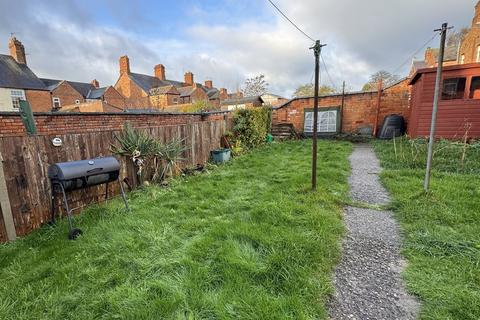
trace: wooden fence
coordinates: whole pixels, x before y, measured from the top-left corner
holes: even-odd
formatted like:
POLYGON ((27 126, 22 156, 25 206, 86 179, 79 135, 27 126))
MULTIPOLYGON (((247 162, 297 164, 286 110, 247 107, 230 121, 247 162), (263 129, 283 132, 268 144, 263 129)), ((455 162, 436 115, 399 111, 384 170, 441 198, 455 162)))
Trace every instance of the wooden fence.
MULTIPOLYGON (((4 184, 8 192, 8 197, 0 198, 0 241, 4 242, 12 238, 11 231, 7 237, 7 230, 13 217, 14 231, 17 236, 22 236, 39 227, 50 220, 50 184, 47 174, 48 167, 52 163, 85 159, 106 156, 112 154, 109 150, 111 145, 114 141, 114 135, 120 131, 106 131, 74 134, 12 137, 0 137, 0 161, 3 161, 4 184), (51 140, 55 137, 61 138, 64 144, 60 147, 54 147, 51 140)), ((144 129, 164 142, 176 138, 185 139, 186 149, 184 166, 193 166, 204 163, 210 158, 210 151, 220 146, 220 141, 227 128, 226 120, 219 120, 191 123, 191 124, 154 127, 144 129)), ((101 200, 105 194, 105 186, 97 186, 88 191, 75 191, 68 196, 74 206, 81 206, 96 200, 101 200)), ((128 177, 130 181, 135 181, 134 172, 126 159, 119 159, 122 165, 121 172, 121 178, 128 177)), ((112 185, 110 196, 118 194, 119 188, 112 185)), ((2 183, 0 180, 0 193, 2 183)))

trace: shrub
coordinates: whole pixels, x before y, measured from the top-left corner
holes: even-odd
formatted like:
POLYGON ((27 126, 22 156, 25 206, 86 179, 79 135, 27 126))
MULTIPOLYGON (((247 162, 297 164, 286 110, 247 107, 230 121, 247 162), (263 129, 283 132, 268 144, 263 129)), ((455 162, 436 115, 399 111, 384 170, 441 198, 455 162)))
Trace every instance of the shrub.
POLYGON ((235 144, 239 140, 244 148, 251 149, 256 147, 264 143, 267 135, 270 131, 271 119, 271 107, 265 107, 250 109, 243 109, 235 111, 233 115, 233 130, 234 142, 235 144))

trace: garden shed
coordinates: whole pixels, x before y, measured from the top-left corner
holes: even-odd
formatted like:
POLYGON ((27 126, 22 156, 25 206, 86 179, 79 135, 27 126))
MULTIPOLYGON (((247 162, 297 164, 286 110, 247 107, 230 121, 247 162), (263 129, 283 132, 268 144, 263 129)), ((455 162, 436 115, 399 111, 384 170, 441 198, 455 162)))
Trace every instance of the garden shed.
MULTIPOLYGON (((441 94, 438 109, 437 120, 436 137, 452 139, 460 139, 466 136, 470 138, 480 138, 480 63, 469 64, 450 66, 445 67, 442 75, 441 94)), ((417 71, 410 81, 411 89, 411 104, 408 129, 408 134, 412 137, 428 137, 430 130, 437 68, 425 68, 417 71)))

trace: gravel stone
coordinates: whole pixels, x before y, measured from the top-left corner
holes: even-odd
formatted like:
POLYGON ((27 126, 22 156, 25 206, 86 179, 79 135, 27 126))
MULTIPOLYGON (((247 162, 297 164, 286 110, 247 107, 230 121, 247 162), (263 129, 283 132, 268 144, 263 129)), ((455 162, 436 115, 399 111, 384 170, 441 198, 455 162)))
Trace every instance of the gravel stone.
MULTIPOLYGON (((399 227, 391 212, 351 207, 345 207, 344 218, 347 229, 347 235, 343 242, 343 253, 341 261, 335 271, 334 281, 335 293, 330 302, 329 309, 331 319, 353 319, 357 320, 370 319, 396 319, 400 320, 415 319, 419 309, 419 304, 415 298, 407 294, 401 276, 405 263, 400 254, 401 239, 399 227)), ((381 170, 379 162, 370 146, 366 145, 357 145, 350 158, 352 169, 349 181, 351 188, 352 197, 356 200, 373 204, 386 204, 389 200, 389 195, 378 179, 378 174, 381 170)))

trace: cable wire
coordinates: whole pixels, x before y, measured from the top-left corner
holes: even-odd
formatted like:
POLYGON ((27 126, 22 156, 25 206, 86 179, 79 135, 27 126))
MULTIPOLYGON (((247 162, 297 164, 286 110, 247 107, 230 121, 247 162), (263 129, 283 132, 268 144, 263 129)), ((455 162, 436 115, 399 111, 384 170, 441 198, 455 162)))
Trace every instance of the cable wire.
POLYGON ((267 0, 285 19, 289 22, 300 32, 309 39, 314 42, 316 41, 311 37, 299 27, 284 13, 280 10, 278 6, 271 0, 267 0))
POLYGON ((320 55, 321 59, 325 69, 325 71, 328 77, 330 82, 335 90, 337 90, 337 86, 336 85, 332 79, 332 78, 329 72, 323 56, 324 55, 320 55))
POLYGON ((406 64, 410 61, 422 50, 440 34, 441 33, 436 32, 433 37, 428 40, 425 44, 416 51, 406 60, 393 71, 392 74, 393 75, 406 64))

